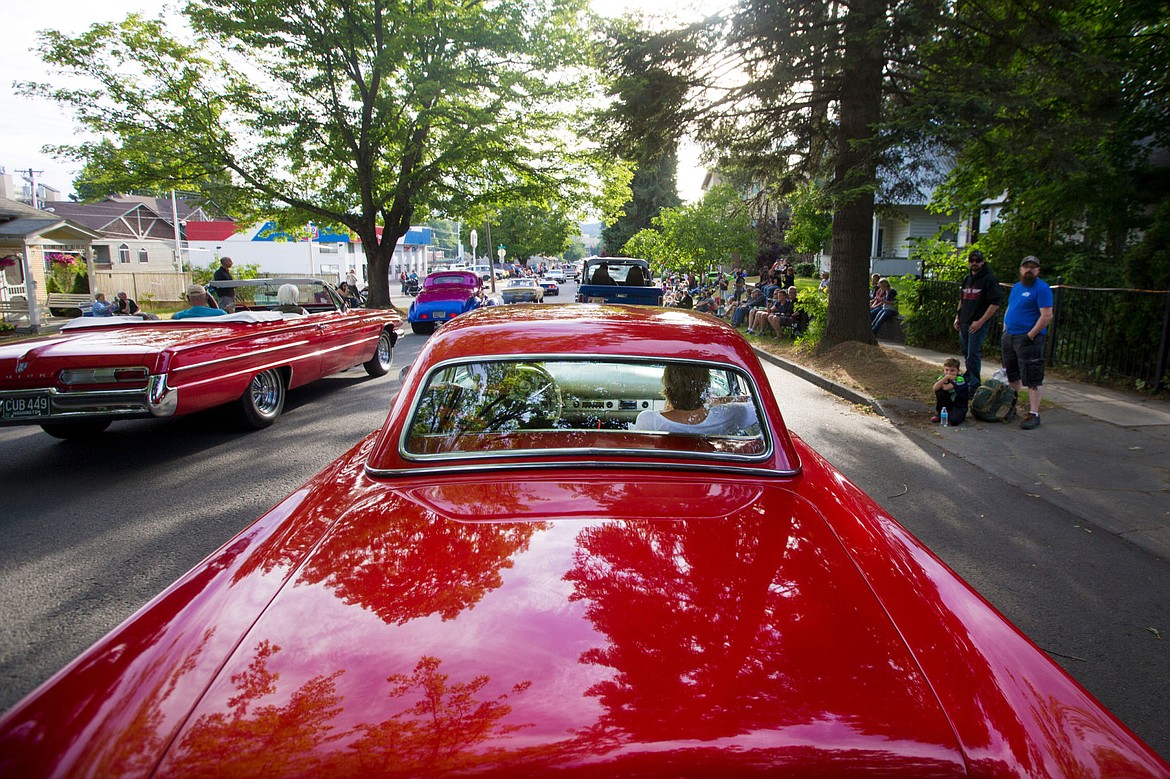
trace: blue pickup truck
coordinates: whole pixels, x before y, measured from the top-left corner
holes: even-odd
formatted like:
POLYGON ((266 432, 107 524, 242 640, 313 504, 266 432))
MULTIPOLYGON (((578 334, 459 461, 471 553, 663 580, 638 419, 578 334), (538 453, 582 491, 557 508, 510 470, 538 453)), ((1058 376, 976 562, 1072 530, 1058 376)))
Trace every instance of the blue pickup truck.
POLYGON ((663 288, 652 285, 649 264, 645 259, 610 257, 588 259, 584 266, 582 277, 577 293, 577 302, 643 305, 663 305, 663 288))

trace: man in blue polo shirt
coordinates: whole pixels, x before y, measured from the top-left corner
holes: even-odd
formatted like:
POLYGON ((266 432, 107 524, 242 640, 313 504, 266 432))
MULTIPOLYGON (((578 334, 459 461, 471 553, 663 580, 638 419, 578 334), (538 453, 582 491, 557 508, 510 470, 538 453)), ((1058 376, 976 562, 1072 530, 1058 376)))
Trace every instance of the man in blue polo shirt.
POLYGON ((179 320, 189 318, 195 318, 221 316, 228 313, 221 309, 210 306, 207 293, 204 287, 197 284, 189 285, 186 296, 188 301, 189 307, 173 314, 172 319, 179 320))
POLYGON ((1019 269, 1020 281, 1012 287, 1004 320, 1004 333, 1001 344, 1002 362, 1011 387, 1017 391, 1023 386, 1029 389, 1030 414, 1021 421, 1021 428, 1030 430, 1040 426, 1040 405, 1044 375, 1044 350, 1047 328, 1053 317, 1053 296, 1050 286, 1039 278, 1040 260, 1030 254, 1021 261, 1019 269))

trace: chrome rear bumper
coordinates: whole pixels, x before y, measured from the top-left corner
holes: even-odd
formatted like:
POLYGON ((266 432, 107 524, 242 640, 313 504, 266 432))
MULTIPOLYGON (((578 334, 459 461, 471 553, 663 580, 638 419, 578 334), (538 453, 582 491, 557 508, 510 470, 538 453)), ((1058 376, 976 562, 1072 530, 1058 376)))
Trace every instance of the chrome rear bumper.
POLYGON ((165 375, 150 376, 146 388, 62 392, 55 388, 0 391, 0 408, 4 408, 4 415, 0 420, 0 426, 24 425, 78 419, 108 418, 113 419, 174 416, 177 407, 178 393, 168 387, 165 375), (7 402, 21 400, 27 401, 48 396, 48 413, 39 413, 20 416, 16 410, 9 410, 7 402))

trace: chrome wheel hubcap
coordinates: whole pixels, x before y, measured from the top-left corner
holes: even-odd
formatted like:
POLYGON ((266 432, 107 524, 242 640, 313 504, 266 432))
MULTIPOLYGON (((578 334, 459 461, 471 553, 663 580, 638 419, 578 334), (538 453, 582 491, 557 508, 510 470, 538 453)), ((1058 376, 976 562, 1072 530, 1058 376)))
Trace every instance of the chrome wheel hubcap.
POLYGON ((279 377, 272 371, 268 371, 253 378, 250 388, 251 392, 252 404, 256 411, 263 416, 268 417, 274 416, 278 409, 281 390, 279 377))

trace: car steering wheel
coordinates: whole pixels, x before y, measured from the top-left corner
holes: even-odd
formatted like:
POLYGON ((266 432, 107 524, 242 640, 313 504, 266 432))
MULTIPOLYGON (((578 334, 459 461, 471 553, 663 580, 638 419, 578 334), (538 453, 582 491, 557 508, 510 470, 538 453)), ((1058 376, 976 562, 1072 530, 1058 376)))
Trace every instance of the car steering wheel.
POLYGON ((531 363, 522 363, 515 366, 515 390, 525 392, 531 407, 538 401, 540 414, 551 423, 561 418, 564 409, 562 393, 554 378, 544 367, 531 363))

